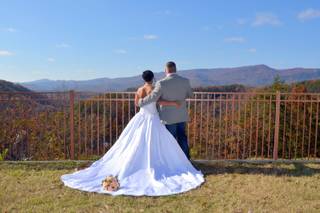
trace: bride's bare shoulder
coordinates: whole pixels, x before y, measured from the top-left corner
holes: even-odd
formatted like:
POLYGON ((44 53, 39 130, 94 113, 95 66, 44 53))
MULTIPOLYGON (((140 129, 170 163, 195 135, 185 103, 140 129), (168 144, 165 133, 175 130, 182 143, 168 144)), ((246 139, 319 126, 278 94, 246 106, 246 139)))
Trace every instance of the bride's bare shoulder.
POLYGON ((141 98, 143 98, 145 96, 146 92, 145 88, 146 87, 142 86, 138 88, 136 94, 137 92, 137 95, 141 98))

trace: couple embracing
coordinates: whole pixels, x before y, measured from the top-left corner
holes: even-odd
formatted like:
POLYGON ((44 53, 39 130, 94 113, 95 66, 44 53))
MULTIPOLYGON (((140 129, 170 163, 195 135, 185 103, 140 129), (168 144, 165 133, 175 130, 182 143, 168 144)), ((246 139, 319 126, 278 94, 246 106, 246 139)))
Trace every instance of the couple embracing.
POLYGON ((105 193, 113 195, 154 196, 160 196, 180 193, 188 191, 201 185, 204 181, 203 174, 199 171, 195 169, 189 160, 190 156, 187 138, 185 131, 188 118, 188 114, 185 100, 192 97, 193 93, 189 80, 180 76, 176 72, 176 66, 174 62, 168 62, 165 67, 166 77, 159 81, 153 86, 154 76, 153 72, 148 70, 143 72, 142 77, 145 82, 143 86, 138 89, 135 98, 135 102, 140 108, 139 112, 131 119, 115 143, 111 148, 102 158, 95 162, 89 167, 71 174, 62 175, 61 179, 66 186, 77 189, 90 192, 105 193), (104 179, 111 176, 116 178, 118 186, 116 190, 107 190, 100 184, 104 179))

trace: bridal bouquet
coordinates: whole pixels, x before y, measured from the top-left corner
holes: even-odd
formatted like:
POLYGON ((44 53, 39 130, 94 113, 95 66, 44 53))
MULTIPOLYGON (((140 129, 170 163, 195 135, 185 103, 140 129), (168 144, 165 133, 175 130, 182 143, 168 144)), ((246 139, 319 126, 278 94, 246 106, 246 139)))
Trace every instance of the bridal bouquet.
POLYGON ((117 191, 119 189, 120 185, 116 177, 115 177, 111 175, 112 176, 107 176, 102 182, 102 184, 103 188, 107 191, 117 191))

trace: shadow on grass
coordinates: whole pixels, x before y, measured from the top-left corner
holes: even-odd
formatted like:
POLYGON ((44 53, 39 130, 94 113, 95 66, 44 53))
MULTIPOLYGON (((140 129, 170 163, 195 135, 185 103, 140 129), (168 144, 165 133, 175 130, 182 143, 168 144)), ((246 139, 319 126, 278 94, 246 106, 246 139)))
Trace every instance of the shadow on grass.
MULTIPOLYGON (((226 161, 218 162, 212 162, 193 162, 193 164, 196 168, 200 170, 206 175, 231 174, 257 174, 277 176, 292 176, 296 177, 303 176, 312 176, 320 173, 320 164, 314 164, 299 162, 285 163, 254 163, 230 162, 226 161)), ((24 161, 16 162, 0 162, 0 171, 2 168, 9 169, 22 169, 29 170, 27 169, 40 170, 79 170, 88 167, 92 164, 92 161, 65 161, 61 162, 57 161, 40 162, 34 161, 32 162, 24 161)))
POLYGON ((318 174, 320 174, 320 164, 312 164, 313 166, 311 168, 309 163, 285 163, 287 164, 277 163, 260 164, 256 163, 243 163, 225 162, 205 163, 195 162, 194 165, 199 169, 206 175, 230 174, 257 174, 277 176, 292 176, 296 177, 311 176, 318 174))

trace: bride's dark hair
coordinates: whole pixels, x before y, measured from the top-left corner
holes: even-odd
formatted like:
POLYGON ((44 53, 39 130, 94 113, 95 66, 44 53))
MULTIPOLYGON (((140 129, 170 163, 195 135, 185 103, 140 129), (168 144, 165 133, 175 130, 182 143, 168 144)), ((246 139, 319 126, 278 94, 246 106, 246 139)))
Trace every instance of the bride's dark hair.
POLYGON ((147 70, 142 73, 142 77, 145 82, 151 82, 154 78, 154 73, 152 71, 148 70, 147 70))

